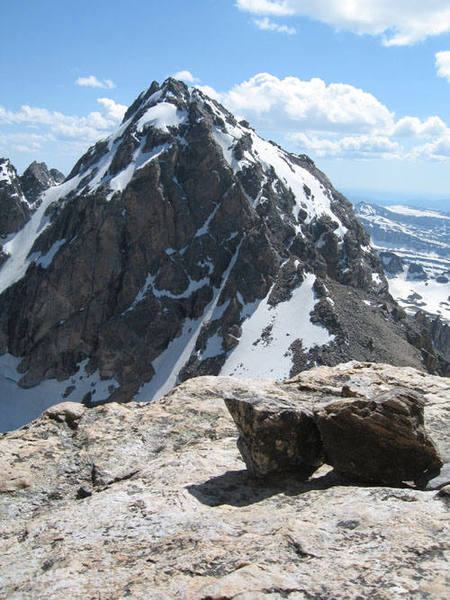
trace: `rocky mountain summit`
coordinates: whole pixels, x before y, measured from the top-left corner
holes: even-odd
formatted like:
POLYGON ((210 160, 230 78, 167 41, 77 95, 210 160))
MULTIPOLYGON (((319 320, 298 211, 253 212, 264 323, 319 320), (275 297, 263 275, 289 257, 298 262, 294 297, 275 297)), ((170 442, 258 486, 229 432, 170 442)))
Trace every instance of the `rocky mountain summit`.
POLYGON ((35 160, 24 172, 20 179, 23 192, 28 201, 32 203, 36 201, 42 192, 55 185, 57 185, 63 182, 65 177, 61 172, 53 168, 49 170, 47 166, 44 162, 38 163, 35 160))
POLYGON ((316 364, 335 364, 348 359, 375 360, 445 372, 448 365, 433 345, 428 330, 410 321, 389 294, 381 264, 349 203, 305 155, 294 155, 260 138, 245 120, 240 122, 222 106, 198 90, 170 78, 161 85, 154 82, 130 107, 116 133, 92 147, 76 164, 65 182, 39 195, 39 206, 9 245, 10 256, 0 271, 0 370, 9 372, 4 384, 17 390, 16 398, 32 398, 50 379, 59 391, 54 399, 83 400, 86 404, 106 401, 150 400, 161 396, 179 381, 203 374, 285 378, 316 364))
MULTIPOLYGON (((286 382, 205 376, 184 382, 162 399, 151 403, 106 404, 92 409, 70 401, 50 408, 37 421, 0 437, 0 535, 2 541, 0 595, 12 600, 38 598, 57 600, 93 598, 159 600, 282 600, 355 600, 363 598, 390 600, 409 598, 441 600, 448 597, 449 415, 448 410, 449 380, 407 368, 354 362, 334 367, 317 367, 286 382), (237 431, 224 402, 245 398, 251 403, 264 401, 274 406, 327 406, 400 393, 416 398, 423 407, 425 432, 435 443, 445 465, 428 486, 356 484, 324 464, 307 480, 297 472, 279 470, 261 479, 250 476, 236 447, 237 431)), ((390 431, 383 432, 384 419, 378 419, 380 439, 390 431)))
MULTIPOLYGON (((18 175, 15 168, 7 158, 0 158, 0 238, 4 239, 22 229, 29 219, 36 207, 36 201, 41 193, 51 187, 60 183, 64 180, 64 175, 56 169, 48 169, 45 163, 39 163, 33 162, 24 172, 22 176, 18 175)), ((0 243, 0 266, 8 257, 8 253, 4 251, 0 243)))
POLYGON ((20 229, 26 223, 29 218, 30 212, 30 207, 21 187, 20 179, 14 167, 8 159, 0 158, 0 213, 1 217, 0 226, 0 235, 3 239, 9 234, 13 233, 20 229))

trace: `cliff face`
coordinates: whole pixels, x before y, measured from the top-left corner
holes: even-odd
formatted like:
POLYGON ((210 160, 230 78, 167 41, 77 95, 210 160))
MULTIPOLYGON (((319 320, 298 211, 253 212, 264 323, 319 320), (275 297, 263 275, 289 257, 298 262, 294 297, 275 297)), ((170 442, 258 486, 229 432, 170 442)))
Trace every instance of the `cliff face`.
MULTIPOLYGON (((409 343, 407 320, 389 295, 379 260, 369 245, 369 239, 347 202, 307 157, 290 154, 261 138, 244 122, 239 122, 223 107, 197 90, 170 79, 160 86, 155 83, 131 105, 118 132, 93 147, 80 159, 65 182, 41 196, 41 204, 21 233, 20 252, 9 260, 0 272, 0 350, 22 359, 18 368, 20 385, 29 387, 51 378, 67 381, 60 396, 72 400, 80 391, 81 373, 93 378, 92 388, 84 392, 86 401, 152 399, 168 391, 177 381, 203 374, 285 378, 317 363, 332 364, 354 358, 422 367, 422 351, 409 343)), ((438 369, 438 363, 429 360, 428 367, 438 369)))
POLYGON ((306 482, 282 473, 265 480, 250 479, 236 447, 237 432, 222 399, 233 396, 266 398, 273 402, 307 403, 318 398, 340 399, 343 386, 367 395, 404 389, 420 395, 425 403, 425 425, 446 464, 434 486, 448 484, 448 463, 450 459, 448 409, 449 381, 411 369, 371 364, 350 363, 333 368, 320 367, 304 373, 284 384, 268 380, 239 380, 228 377, 203 377, 185 382, 160 401, 149 403, 109 404, 91 409, 70 402, 50 408, 41 418, 19 430, 0 436, 0 531, 2 542, 0 595, 13 599, 50 598, 54 600, 91 598, 161 600, 327 599, 396 598, 443 599, 449 594, 445 579, 448 561, 448 498, 440 492, 409 487, 356 486, 324 466, 306 482))
POLYGON ((21 185, 20 180, 14 167, 8 159, 0 158, 0 236, 4 238, 8 235, 17 231, 22 228, 29 218, 30 212, 30 206, 23 192, 21 185))

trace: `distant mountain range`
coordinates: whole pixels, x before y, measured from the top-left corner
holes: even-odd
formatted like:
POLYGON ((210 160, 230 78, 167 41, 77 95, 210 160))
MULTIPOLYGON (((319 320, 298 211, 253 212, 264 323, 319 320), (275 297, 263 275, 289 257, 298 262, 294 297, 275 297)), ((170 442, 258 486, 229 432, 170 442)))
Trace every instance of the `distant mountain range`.
POLYGON ((450 324, 450 214, 429 209, 420 209, 407 206, 397 205, 382 207, 374 204, 360 203, 356 208, 356 214, 369 232, 373 242, 379 253, 386 274, 388 278, 390 291, 399 303, 411 314, 420 309, 432 316, 438 316, 450 324))

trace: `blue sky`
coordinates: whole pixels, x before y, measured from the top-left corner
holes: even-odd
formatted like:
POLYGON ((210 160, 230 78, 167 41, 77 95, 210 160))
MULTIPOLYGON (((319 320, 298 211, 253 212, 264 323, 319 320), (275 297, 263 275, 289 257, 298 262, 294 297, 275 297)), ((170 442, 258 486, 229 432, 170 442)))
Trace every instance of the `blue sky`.
POLYGON ((98 139, 106 136, 117 127, 126 106, 152 82, 180 72, 190 85, 199 85, 222 101, 232 112, 249 120, 262 136, 273 139, 291 151, 309 154, 340 189, 375 196, 388 191, 414 196, 440 196, 450 198, 450 0, 235 0, 89 0, 14 0, 0 0, 0 156, 8 156, 20 172, 34 159, 68 172, 80 155, 98 139))

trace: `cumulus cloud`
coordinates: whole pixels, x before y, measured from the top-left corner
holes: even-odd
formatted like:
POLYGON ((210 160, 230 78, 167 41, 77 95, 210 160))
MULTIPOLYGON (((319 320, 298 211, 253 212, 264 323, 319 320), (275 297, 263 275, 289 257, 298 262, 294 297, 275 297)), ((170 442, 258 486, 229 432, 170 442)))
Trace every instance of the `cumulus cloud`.
POLYGON ((128 107, 126 105, 122 105, 117 103, 113 100, 108 98, 98 98, 97 102, 103 106, 106 111, 108 117, 115 121, 121 121, 128 107))
POLYGON ((377 129, 386 130, 393 125, 393 114, 371 94, 350 85, 339 83, 326 84, 323 80, 316 78, 306 81, 293 77, 282 79, 267 73, 261 73, 244 82, 237 85, 221 97, 232 112, 243 113, 253 122, 265 127, 275 127, 279 130, 292 131, 292 128, 305 127, 317 131, 330 132, 356 132, 363 133, 377 129))
POLYGON ((445 123, 438 116, 428 117, 425 121, 421 121, 418 117, 406 117, 399 119, 395 124, 391 134, 400 137, 424 137, 439 136, 445 134, 448 129, 445 123))
POLYGON ((5 148, 10 147, 20 152, 27 152, 25 153, 35 152, 41 149, 44 144, 49 141, 53 141, 54 137, 51 135, 46 135, 27 133, 10 133, 8 134, 0 134, 0 148, 5 148))
POLYGON ((85 87, 89 87, 111 89, 115 87, 113 80, 107 79, 100 80, 93 75, 88 76, 90 77, 81 77, 76 80, 76 85, 85 87))
POLYGON ((382 36, 384 45, 389 46, 397 46, 413 44, 422 41, 431 36, 443 34, 450 31, 450 0, 394 0, 306 0, 237 0, 236 6, 243 11, 258 15, 267 15, 308 17, 320 21, 337 29, 350 31, 359 35, 364 34, 382 36))
POLYGON ((257 27, 262 30, 266 30, 275 32, 280 33, 285 33, 289 35, 292 35, 296 33, 296 28, 285 25, 280 25, 272 21, 267 17, 265 17, 261 19, 255 19, 254 21, 257 27))
MULTIPOLYGON (((115 102, 111 99, 101 97, 98 101, 104 112, 96 111, 92 112, 85 116, 66 115, 57 111, 51 111, 45 108, 23 105, 19 111, 9 111, 0 105, 0 123, 7 125, 24 125, 31 128, 40 127, 46 135, 51 134, 54 139, 62 139, 71 138, 87 142, 95 141, 113 131, 122 120, 126 107, 115 102)), ((23 135, 31 138, 27 133, 23 135)))
POLYGON ((295 13, 285 0, 237 0, 236 5, 242 10, 251 12, 255 14, 267 14, 281 16, 291 15, 295 13))
POLYGON ((317 77, 307 81, 294 77, 280 79, 268 73, 261 73, 221 93, 205 86, 198 88, 222 103, 240 118, 245 118, 258 130, 299 152, 311 152, 320 157, 375 158, 416 158, 420 156, 433 159, 444 156, 450 134, 450 129, 440 117, 434 116, 423 119, 413 116, 404 116, 399 118, 372 94, 348 84, 336 83, 327 84, 317 77))
POLYGON ((437 73, 439 77, 446 78, 450 83, 450 51, 442 51, 435 54, 436 61, 437 73))
POLYGON ((390 139, 387 136, 367 135, 345 136, 338 139, 329 139, 301 133, 291 135, 291 139, 297 142, 304 148, 315 153, 318 157, 338 157, 366 159, 375 158, 393 159, 401 157, 402 149, 399 143, 390 139))
POLYGON ((201 81, 196 77, 188 70, 182 70, 173 74, 172 77, 176 79, 184 81, 190 83, 195 83, 201 81))

